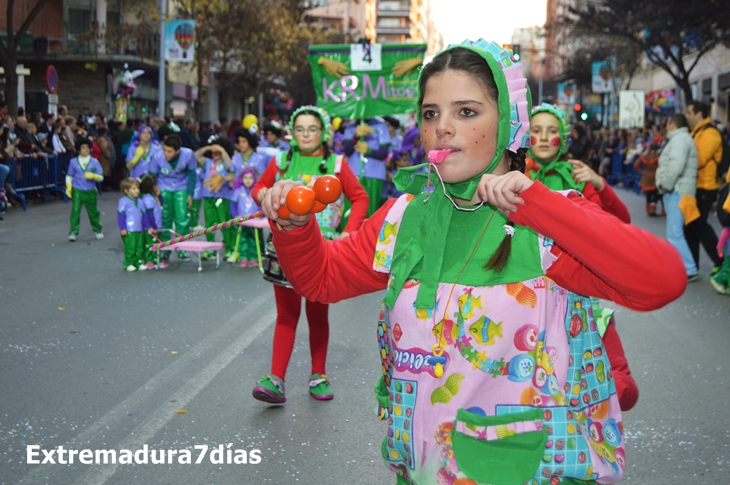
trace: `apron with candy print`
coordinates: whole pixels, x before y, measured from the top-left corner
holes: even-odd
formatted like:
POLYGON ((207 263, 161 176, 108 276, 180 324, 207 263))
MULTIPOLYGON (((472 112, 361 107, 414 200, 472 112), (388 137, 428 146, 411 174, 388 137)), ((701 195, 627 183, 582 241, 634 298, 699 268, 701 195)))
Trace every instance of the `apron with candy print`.
MULTIPOLYGON (((383 375, 376 389, 380 417, 388 422, 387 435, 382 444, 382 453, 388 467, 398 475, 398 484, 437 485, 495 484, 502 485, 577 483, 614 483, 620 480, 624 467, 624 447, 621 416, 611 370, 593 316, 590 299, 565 290, 544 275, 555 258, 550 252, 552 241, 538 234, 533 240, 541 262, 543 275, 523 281, 483 287, 439 282, 434 310, 417 309, 415 303, 420 281, 408 280, 391 309, 383 303, 378 326, 383 375), (441 342, 443 353, 434 352, 434 343, 441 342)), ((391 208, 379 234, 373 267, 377 272, 390 273, 399 228, 412 195, 404 195, 391 208)))

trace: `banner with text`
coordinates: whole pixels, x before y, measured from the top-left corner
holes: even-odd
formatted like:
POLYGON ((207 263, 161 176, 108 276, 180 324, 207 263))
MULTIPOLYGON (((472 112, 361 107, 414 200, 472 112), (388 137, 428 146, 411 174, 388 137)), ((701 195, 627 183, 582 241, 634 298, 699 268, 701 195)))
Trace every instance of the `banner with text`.
POLYGON ((417 84, 419 69, 424 59, 426 48, 426 44, 353 44, 351 45, 310 45, 308 49, 308 58, 311 65, 318 106, 326 110, 330 116, 338 116, 351 119, 361 119, 371 117, 414 112, 416 108, 417 84))

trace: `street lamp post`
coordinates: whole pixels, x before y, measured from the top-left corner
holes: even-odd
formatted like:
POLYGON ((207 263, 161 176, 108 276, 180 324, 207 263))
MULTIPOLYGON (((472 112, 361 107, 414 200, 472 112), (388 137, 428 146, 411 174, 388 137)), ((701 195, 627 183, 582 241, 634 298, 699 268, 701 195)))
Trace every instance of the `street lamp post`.
POLYGON ((165 82, 166 78, 165 67, 165 25, 167 13, 167 0, 161 0, 160 40, 159 49, 158 89, 158 116, 163 117, 165 116, 165 82))

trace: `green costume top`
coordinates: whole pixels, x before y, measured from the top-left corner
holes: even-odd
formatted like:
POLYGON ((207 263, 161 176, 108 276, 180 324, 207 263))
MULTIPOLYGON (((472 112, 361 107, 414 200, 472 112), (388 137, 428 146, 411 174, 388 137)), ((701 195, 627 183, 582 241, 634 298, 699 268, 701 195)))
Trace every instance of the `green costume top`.
POLYGON ((553 160, 543 160, 535 156, 531 150, 528 150, 528 156, 541 163, 543 166, 537 173, 532 176, 533 180, 539 181, 552 190, 563 190, 574 189, 582 192, 585 186, 585 182, 578 183, 574 181, 572 176, 573 168, 571 164, 561 158, 568 150, 568 143, 567 143, 570 127, 563 112, 558 106, 545 103, 543 103, 532 110, 531 117, 541 113, 551 113, 558 121, 558 125, 561 142, 558 152, 553 160))

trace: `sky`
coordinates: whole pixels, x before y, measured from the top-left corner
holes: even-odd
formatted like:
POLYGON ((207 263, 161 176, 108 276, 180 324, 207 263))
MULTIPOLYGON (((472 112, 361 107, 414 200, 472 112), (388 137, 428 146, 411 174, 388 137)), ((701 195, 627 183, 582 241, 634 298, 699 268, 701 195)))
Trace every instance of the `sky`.
POLYGON ((513 29, 545 24, 547 0, 433 0, 435 22, 444 37, 444 45, 460 43, 465 39, 476 40, 482 36, 486 40, 493 40, 500 44, 510 43, 513 29))

